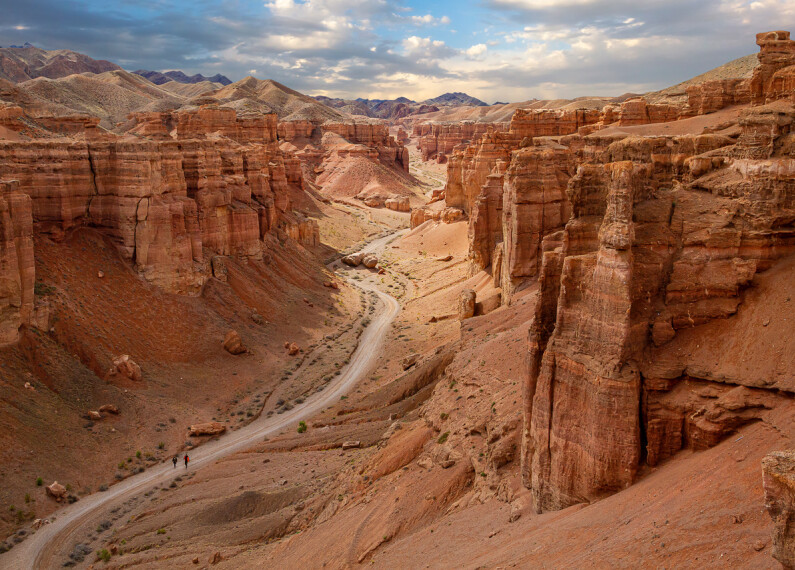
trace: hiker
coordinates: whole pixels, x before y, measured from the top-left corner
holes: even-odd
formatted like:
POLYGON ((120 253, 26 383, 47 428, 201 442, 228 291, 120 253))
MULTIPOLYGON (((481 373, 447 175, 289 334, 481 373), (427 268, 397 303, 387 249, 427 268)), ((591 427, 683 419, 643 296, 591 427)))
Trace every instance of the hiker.
POLYGON ((186 453, 184 457, 185 466, 186 470, 188 467, 189 457, 186 453))
POLYGON ((173 466, 175 468, 178 461, 177 456, 174 456, 172 460, 173 466))

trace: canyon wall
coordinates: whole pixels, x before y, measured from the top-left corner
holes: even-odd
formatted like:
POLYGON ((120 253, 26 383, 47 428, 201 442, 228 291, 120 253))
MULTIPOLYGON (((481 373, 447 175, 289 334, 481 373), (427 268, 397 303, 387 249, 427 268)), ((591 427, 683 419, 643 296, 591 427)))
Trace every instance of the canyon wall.
POLYGON ((508 124, 499 122, 491 123, 477 123, 470 121, 442 123, 433 122, 414 124, 412 131, 412 136, 419 137, 418 144, 423 160, 436 159, 443 163, 458 145, 465 144, 478 139, 483 135, 489 132, 498 132, 508 130, 508 124))
MULTIPOLYGON (((278 139, 282 142, 297 142, 305 143, 314 137, 316 145, 322 148, 323 136, 330 133, 341 137, 353 145, 358 145, 362 146, 361 152, 372 158, 376 158, 388 166, 394 166, 408 173, 409 157, 408 150, 402 144, 389 134, 389 127, 385 122, 375 121, 346 121, 338 122, 328 121, 318 125, 306 120, 280 122, 277 127, 278 139)), ((305 148, 298 156, 302 158, 309 158, 305 148)), ((351 152, 357 152, 351 148, 351 152)))
POLYGON ((738 365, 725 372, 720 362, 692 361, 683 346, 700 347, 699 327, 735 319, 748 286, 795 251, 795 81, 795 44, 784 31, 758 34, 759 64, 751 79, 711 81, 688 88, 688 104, 681 108, 636 98, 598 110, 517 110, 507 131, 486 132, 467 146, 454 149, 448 161, 446 207, 412 211, 412 225, 443 217, 434 213, 457 211, 468 218, 470 272, 489 271, 506 304, 511 302, 520 287, 538 284, 538 302, 528 341, 529 375, 523 386, 522 476, 538 512, 596 500, 633 484, 644 465, 655 466, 684 448, 705 449, 774 407, 786 404, 795 392, 792 375, 778 368, 755 373, 738 365), (599 134, 605 126, 649 125, 712 112, 731 105, 744 105, 728 134, 656 135, 638 136, 616 131, 599 134))
POLYGON ((127 135, 117 136, 88 128, 79 139, 58 137, 29 141, 0 141, 0 171, 5 179, 17 181, 3 186, 3 255, 8 269, 1 297, 15 316, 3 320, 6 327, 1 340, 13 341, 19 323, 25 322, 31 311, 32 230, 60 240, 67 231, 79 226, 97 227, 114 240, 122 253, 145 279, 171 292, 196 294, 211 272, 209 261, 214 254, 261 260, 266 246, 263 240, 270 234, 294 239, 307 246, 318 245, 318 225, 291 210, 290 192, 300 190, 304 184, 296 161, 278 148, 276 115, 238 115, 234 110, 209 107, 187 112, 141 113, 131 116, 127 135))
POLYGON ((655 465, 685 446, 699 449, 711 446, 784 396, 758 388, 795 389, 783 376, 773 387, 752 378, 698 378, 664 348, 680 331, 736 314, 743 292, 757 273, 772 266, 776 259, 795 252, 795 170, 786 145, 795 110, 756 108, 745 112, 742 134, 737 141, 712 135, 647 139, 636 137, 609 144, 603 164, 580 164, 567 189, 573 212, 561 236, 549 235, 541 266, 541 298, 530 334, 531 375, 525 388, 523 472, 537 510, 560 509, 578 502, 594 500, 632 484, 642 463, 655 465), (757 151, 758 132, 771 123, 782 125, 773 136, 772 147, 762 158, 757 151), (703 413, 708 392, 718 399, 703 413))

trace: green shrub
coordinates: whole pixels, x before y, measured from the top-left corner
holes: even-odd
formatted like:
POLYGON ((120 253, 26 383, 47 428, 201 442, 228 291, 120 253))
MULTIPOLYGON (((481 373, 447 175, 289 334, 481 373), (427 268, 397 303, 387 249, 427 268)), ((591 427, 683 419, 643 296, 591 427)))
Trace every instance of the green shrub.
POLYGON ((110 561, 111 557, 111 556, 110 552, 106 549, 102 549, 97 551, 97 559, 106 562, 106 563, 110 561))
POLYGON ((53 294, 56 290, 54 286, 47 285, 40 281, 36 281, 34 285, 34 294, 37 296, 44 296, 53 294))
POLYGON ((165 447, 165 443, 161 441, 158 445, 158 449, 163 450, 165 447))
POLYGON ((304 421, 300 421, 298 425, 297 432, 299 433, 303 433, 307 431, 307 426, 305 422, 304 421))
POLYGON ((38 477, 36 480, 36 486, 40 486, 39 487, 43 485, 43 479, 42 477, 38 477))
POLYGON ((142 453, 139 449, 137 452, 136 450, 136 458, 140 459, 142 455, 142 453))
POLYGON ((439 444, 442 444, 446 442, 448 438, 449 434, 449 430, 448 432, 444 432, 437 440, 438 445, 439 444))

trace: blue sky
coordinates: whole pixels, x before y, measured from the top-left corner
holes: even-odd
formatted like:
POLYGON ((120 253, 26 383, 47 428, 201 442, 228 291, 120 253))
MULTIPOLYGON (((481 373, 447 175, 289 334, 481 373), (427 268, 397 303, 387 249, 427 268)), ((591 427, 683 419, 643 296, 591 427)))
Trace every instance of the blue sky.
POLYGON ((464 91, 489 102, 641 92, 668 86, 738 57, 756 52, 755 32, 795 27, 795 0, 445 0, 437 2, 374 0, 160 0, 107 2, 103 0, 0 0, 0 46, 29 42, 47 49, 68 48, 115 62, 128 69, 183 70, 189 73, 224 74, 236 81, 248 75, 275 79, 303 92, 331 96, 385 98, 404 96, 419 100, 450 91, 464 91))

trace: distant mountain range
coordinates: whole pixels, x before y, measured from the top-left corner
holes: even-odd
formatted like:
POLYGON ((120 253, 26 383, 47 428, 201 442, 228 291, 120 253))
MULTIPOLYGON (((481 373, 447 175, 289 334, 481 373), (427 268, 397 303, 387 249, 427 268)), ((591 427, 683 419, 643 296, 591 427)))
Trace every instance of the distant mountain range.
POLYGON ((351 100, 321 96, 316 96, 315 99, 327 106, 337 109, 351 115, 359 115, 390 120, 394 120, 411 115, 421 114, 439 111, 441 108, 455 106, 488 106, 488 104, 476 98, 460 92, 446 93, 435 98, 419 102, 403 97, 388 100, 382 99, 369 99, 359 98, 351 100))
POLYGON ((147 79, 157 85, 161 85, 170 81, 174 81, 185 84, 194 84, 206 81, 217 83, 225 86, 229 85, 233 82, 225 76, 220 74, 208 77, 201 74, 197 74, 190 76, 179 70, 163 72, 143 70, 137 70, 132 72, 147 79))
POLYGON ((435 98, 423 101, 424 104, 448 106, 459 106, 463 105, 478 106, 489 106, 488 104, 463 92, 455 92, 451 93, 446 93, 435 98))

